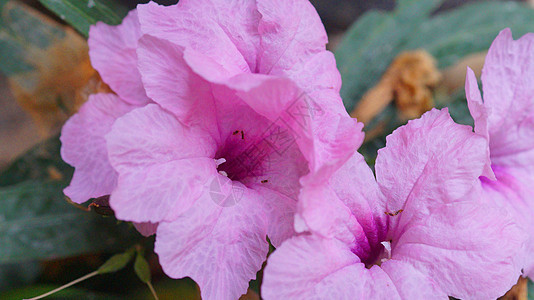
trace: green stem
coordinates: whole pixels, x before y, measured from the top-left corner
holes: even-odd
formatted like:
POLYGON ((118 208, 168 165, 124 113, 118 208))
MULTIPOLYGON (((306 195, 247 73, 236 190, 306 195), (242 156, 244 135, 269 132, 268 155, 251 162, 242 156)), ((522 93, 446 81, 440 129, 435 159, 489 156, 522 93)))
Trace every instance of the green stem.
POLYGON ((147 284, 151 292, 155 299, 155 300, 159 300, 159 299, 153 286, 150 281, 148 282, 147 283, 147 284))
POLYGON ((51 291, 41 295, 33 298, 27 299, 25 300, 34 300, 41 299, 48 296, 53 294, 62 290, 78 283, 85 280, 95 276, 99 274, 98 271, 94 271, 94 272, 88 274, 71 282, 66 284, 51 291))

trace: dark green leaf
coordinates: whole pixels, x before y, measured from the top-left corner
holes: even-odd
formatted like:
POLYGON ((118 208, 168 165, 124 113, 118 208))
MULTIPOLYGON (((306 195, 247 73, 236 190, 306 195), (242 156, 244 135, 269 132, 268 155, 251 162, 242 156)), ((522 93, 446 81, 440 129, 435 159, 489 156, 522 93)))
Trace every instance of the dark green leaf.
POLYGON ((120 249, 132 244, 139 237, 127 223, 117 225, 115 219, 102 217, 91 212, 87 212, 68 204, 65 199, 61 189, 66 185, 62 182, 30 180, 12 186, 0 188, 0 246, 0 263, 20 261, 35 259, 48 259, 75 255, 83 253, 120 249))
MULTIPOLYGON (((164 298, 163 295, 179 295, 179 300, 201 300, 200 291, 199 287, 197 285, 191 278, 187 277, 177 280, 166 277, 161 279, 156 282, 154 288, 162 295, 162 299, 164 298)), ((137 291, 136 295, 145 295, 145 299, 154 299, 150 294, 146 288, 141 289, 143 290, 137 291)))
POLYGON ((376 83, 393 59, 399 52, 406 40, 413 32, 442 1, 438 0, 427 1, 423 0, 407 0, 399 2, 397 10, 391 13, 369 12, 361 18, 349 29, 335 54, 343 80, 341 95, 348 110, 352 110, 357 102, 366 91, 376 83))
POLYGON ((55 136, 37 145, 22 156, 17 159, 5 170, 0 175, 0 187, 11 185, 23 182, 27 180, 50 180, 52 171, 61 176, 66 180, 71 178, 73 170, 74 169, 64 162, 59 155, 61 144, 59 140, 59 136, 55 136))
POLYGON ((534 283, 533 281, 529 279, 527 285, 528 300, 534 300, 534 283))
POLYGON ((335 53, 337 62, 343 81, 341 92, 342 97, 347 110, 351 111, 354 107, 356 103, 366 91, 376 83, 391 61, 394 56, 392 52, 396 50, 400 41, 399 37, 402 35, 397 32, 398 25, 391 13, 371 12, 364 16, 349 29, 340 45, 335 53))
MULTIPOLYGON (((11 290, 18 287, 26 286, 32 282, 34 282, 42 271, 42 266, 37 262, 23 262, 25 263, 8 264, 4 264, 0 265, 0 292, 2 291, 11 290)), ((0 299, 4 299, 4 298, 0 296, 0 299)))
POLYGON ((443 13, 429 19, 412 34, 404 47, 406 49, 424 48, 437 58, 440 67, 445 67, 454 63, 459 59, 473 52, 486 51, 489 47, 499 31, 507 27, 511 28, 516 38, 526 33, 534 30, 534 10, 523 3, 497 1, 499 2, 485 2, 469 4, 448 12, 443 13))
POLYGON ((470 113, 467 105, 467 101, 464 90, 465 89, 461 88, 454 92, 450 95, 446 95, 443 99, 438 95, 436 98, 436 108, 442 108, 447 107, 451 116, 456 123, 467 125, 474 126, 474 121, 470 113))
MULTIPOLYGON (((104 300, 109 300, 120 299, 110 295, 105 295, 81 289, 74 287, 70 287, 70 288, 60 291, 54 295, 44 299, 81 299, 104 300)), ((52 285, 36 285, 13 290, 0 294, 0 299, 7 300, 16 300, 25 299, 39 295, 47 292, 57 287, 52 285)))
POLYGON ((419 17, 417 18, 425 17, 429 15, 441 5, 445 0, 396 0, 396 14, 404 18, 408 18, 419 17))
POLYGON ((132 258, 134 254, 134 251, 135 250, 131 249, 123 253, 114 255, 103 264, 97 271, 100 274, 102 274, 114 272, 118 271, 124 268, 129 262, 132 258))
POLYGON ((137 251, 136 260, 135 258, 134 268, 135 272, 140 280, 145 283, 150 283, 151 279, 151 274, 148 262, 147 262, 142 253, 142 251, 137 251))
POLYGON ((52 11, 80 32, 87 37, 88 35, 90 25, 94 24, 98 21, 102 21, 107 24, 114 25, 120 24, 122 20, 127 13, 127 8, 121 5, 119 1, 107 0, 39 0, 43 5, 52 11))
POLYGON ((50 22, 44 22, 42 18, 31 9, 19 2, 2 0, 0 7, 0 71, 8 76, 32 70, 36 67, 31 63, 31 53, 30 48, 41 49, 46 48, 58 40, 61 40, 65 35, 61 28, 50 22))
POLYGON ((38 145, 18 159, 0 175, 0 246, 0 263, 23 261, 34 259, 48 259, 75 255, 84 253, 122 249, 131 245, 140 237, 129 224, 125 223, 118 224, 114 218, 105 218, 92 212, 88 212, 71 205, 66 201, 63 190, 72 174, 72 168, 63 162, 60 157, 60 143, 58 137, 54 137, 38 145), (53 179, 50 173, 52 167, 56 177, 60 174, 59 178, 53 179))

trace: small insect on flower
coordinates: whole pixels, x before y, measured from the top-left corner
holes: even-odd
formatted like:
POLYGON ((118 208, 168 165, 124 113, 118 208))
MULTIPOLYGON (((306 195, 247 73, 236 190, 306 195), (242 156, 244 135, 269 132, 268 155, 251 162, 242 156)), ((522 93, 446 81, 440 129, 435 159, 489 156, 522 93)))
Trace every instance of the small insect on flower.
POLYGON ((89 208, 93 208, 95 212, 101 215, 109 216, 113 216, 114 212, 111 208, 109 204, 110 195, 106 195, 94 199, 92 203, 87 207, 89 208))
POLYGON ((240 133, 241 133, 241 139, 245 140, 244 139, 244 131, 242 130, 237 130, 233 132, 232 135, 236 135, 240 133))
POLYGON ((268 180, 262 180, 261 183, 268 183, 268 180))
POLYGON ((389 216, 395 216, 404 211, 402 210, 404 209, 401 209, 393 213, 389 212, 386 211, 385 214, 389 216))

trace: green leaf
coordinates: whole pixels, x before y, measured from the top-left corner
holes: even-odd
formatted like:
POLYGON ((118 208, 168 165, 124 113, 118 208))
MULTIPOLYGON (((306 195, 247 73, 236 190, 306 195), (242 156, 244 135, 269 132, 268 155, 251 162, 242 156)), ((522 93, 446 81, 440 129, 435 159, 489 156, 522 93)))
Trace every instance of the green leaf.
POLYGON ((467 125, 474 126, 474 121, 470 113, 467 105, 467 101, 464 89, 461 88, 453 92, 451 95, 441 96, 437 94, 436 101, 436 108, 442 108, 447 107, 451 116, 456 123, 467 125))
MULTIPOLYGON (((436 15, 429 14, 441 3, 436 0, 429 1, 421 0, 400 0, 395 11, 391 12, 372 11, 364 15, 349 29, 335 54, 343 82, 341 93, 346 109, 352 111, 365 93, 371 88, 376 85, 394 58, 403 51, 423 48, 435 57, 440 68, 449 66, 465 56, 472 53, 487 50, 500 30, 510 26, 516 38, 530 31, 534 31, 534 11, 524 3, 510 2, 483 2, 467 5, 436 15)), ((365 156, 368 163, 373 163, 376 157, 376 151, 385 145, 385 136, 403 123, 397 116, 396 108, 392 104, 365 126, 366 132, 381 127, 381 135, 361 146, 360 151, 365 156)), ((465 124, 472 124, 462 90, 444 98, 442 103, 437 103, 439 107, 448 106, 454 119, 465 124)))
MULTIPOLYGON (((110 300, 121 299, 114 296, 109 295, 105 295, 98 293, 74 287, 73 287, 60 291, 53 295, 54 296, 45 299, 83 299, 106 300, 110 300)), ((38 295, 43 294, 57 287, 56 286, 50 285, 35 285, 9 291, 4 293, 0 293, 0 299, 7 300, 15 300, 26 299, 38 295)))
POLYGON ((420 17, 427 16, 439 7, 445 0, 396 0, 396 14, 400 15, 406 18, 420 17))
POLYGON ((134 269, 136 274, 141 281, 148 284, 151 280, 151 274, 148 262, 147 262, 142 253, 142 251, 138 250, 137 253, 134 265, 134 269))
POLYGON ((528 300, 534 300, 534 283, 533 281, 529 279, 527 285, 527 290, 528 300))
MULTIPOLYGON (((158 280, 155 284, 154 288, 158 290, 161 295, 174 295, 179 295, 179 299, 184 300, 201 300, 200 290, 198 286, 191 278, 187 277, 178 280, 165 277, 158 280)), ((151 292, 150 294, 144 289, 136 291, 135 295, 144 295, 146 300, 150 297, 152 300, 154 294, 151 292)), ((164 297, 162 296, 162 300, 164 297)))
POLYGON ((370 12, 365 15, 349 29, 335 53, 336 59, 343 81, 341 92, 342 97, 347 110, 351 111, 357 102, 366 91, 376 83, 391 61, 394 56, 392 52, 397 48, 400 41, 399 37, 403 36, 397 32, 398 25, 391 13, 374 12, 370 12))
POLYGON ((102 21, 107 24, 114 25, 120 24, 122 20, 127 13, 127 8, 118 1, 108 0, 39 0, 42 4, 68 23, 85 36, 87 37, 88 35, 90 25, 94 24, 98 21, 102 21))
POLYGON ((0 174, 0 187, 12 185, 29 180, 52 180, 51 175, 52 172, 66 180, 72 177, 73 168, 63 161, 60 156, 60 150, 61 144, 58 136, 55 136, 37 145, 20 157, 15 160, 11 165, 0 174))
POLYGON ((0 71, 8 76, 29 71, 34 70, 35 66, 29 57, 32 53, 27 49, 44 49, 48 47, 56 41, 64 38, 65 34, 59 26, 49 22, 44 22, 42 17, 32 9, 21 3, 13 1, 8 1, 2 0, 0 7, 0 71))
POLYGON ((343 79, 341 94, 347 109, 352 110, 357 102, 369 88, 373 86, 380 78, 393 59, 401 50, 406 40, 437 6, 441 4, 442 0, 409 0, 400 2, 396 11, 387 13, 372 11, 363 16, 351 26, 335 53, 337 62, 343 79))
POLYGON ((0 263, 23 261, 35 259, 49 259, 76 255, 84 253, 122 249, 130 245, 140 237, 127 223, 117 225, 115 220, 111 218, 104 218, 91 212, 86 212, 67 203, 62 192, 65 184, 60 182, 48 181, 29 180, 16 185, 0 188, 0 246, 0 263))
POLYGON ((62 161, 60 157, 60 143, 58 137, 54 137, 38 145, 18 159, 0 175, 0 246, 0 263, 56 258, 76 255, 85 253, 123 249, 135 243, 140 237, 130 224, 124 223, 118 224, 114 218, 105 218, 92 212, 88 212, 71 205, 66 201, 63 191, 71 177, 72 168, 62 161), (55 170, 53 177, 50 173, 51 169, 55 170))
POLYGON ((123 253, 114 255, 109 259, 100 267, 98 268, 97 272, 98 274, 102 274, 114 272, 118 271, 124 268, 129 262, 132 258, 134 254, 134 250, 133 248, 123 253))
MULTIPOLYGON (((0 292, 13 289, 18 287, 25 286, 35 281, 38 277, 42 271, 42 266, 37 262, 23 262, 25 263, 4 264, 0 266, 0 292)), ((4 298, 0 296, 0 299, 6 299, 4 298)))
POLYGON ((343 80, 341 94, 348 111, 352 110, 364 93, 376 84, 393 59, 403 51, 421 48, 425 49, 435 56, 440 67, 448 66, 470 53, 487 50, 499 31, 507 27, 512 29, 516 37, 534 30, 534 10, 523 3, 511 2, 484 2, 467 5, 433 16, 428 15, 441 1, 406 0, 400 2, 396 11, 388 13, 372 11, 366 14, 351 27, 335 53, 337 61, 343 80))
POLYGON ((526 33, 534 30, 534 10, 523 3, 497 1, 499 2, 485 2, 469 4, 448 12, 440 14, 428 20, 413 33, 404 48, 411 49, 424 48, 437 58, 440 67, 445 67, 454 63, 459 59, 473 52, 486 51, 492 43, 499 31, 507 27, 511 28, 516 38, 526 33))

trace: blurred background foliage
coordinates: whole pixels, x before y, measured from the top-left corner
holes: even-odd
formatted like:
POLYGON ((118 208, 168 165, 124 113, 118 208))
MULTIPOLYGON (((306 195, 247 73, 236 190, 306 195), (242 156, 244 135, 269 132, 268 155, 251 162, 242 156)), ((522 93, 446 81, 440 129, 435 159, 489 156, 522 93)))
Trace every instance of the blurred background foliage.
MULTIPOLYGON (((153 252, 153 238, 143 238, 128 224, 68 203, 61 191, 68 183, 74 170, 60 159, 59 131, 63 123, 86 101, 89 94, 109 90, 89 63, 86 40, 89 26, 99 21, 111 24, 119 24, 128 11, 144 1, 116 0, 0 0, 0 289, 0 299, 20 299, 36 296, 96 270, 114 254, 138 248, 138 255, 116 272, 97 276, 50 297, 54 299, 150 299, 151 295, 144 282, 150 277, 161 299, 199 299, 198 288, 191 279, 171 280, 164 275, 153 252), (148 266, 140 276, 139 265, 134 260, 145 258, 148 266)), ((324 22, 330 38, 329 50, 334 51, 343 80, 342 95, 347 110, 364 122, 367 138, 360 150, 372 166, 378 149, 385 145, 385 136, 409 119, 417 117, 431 107, 447 107, 459 123, 472 124, 467 110, 463 88, 465 69, 468 64, 479 75, 485 54, 495 36, 502 28, 511 27, 515 38, 534 30, 534 4, 530 1, 468 1, 420 0, 376 1, 354 0, 312 0, 324 22)), ((257 279, 251 283, 249 292, 243 299, 259 299, 259 283, 257 279)), ((534 299, 534 287, 529 285, 530 299, 534 299)), ((171 4, 177 1, 156 1, 162 4, 171 4)))

